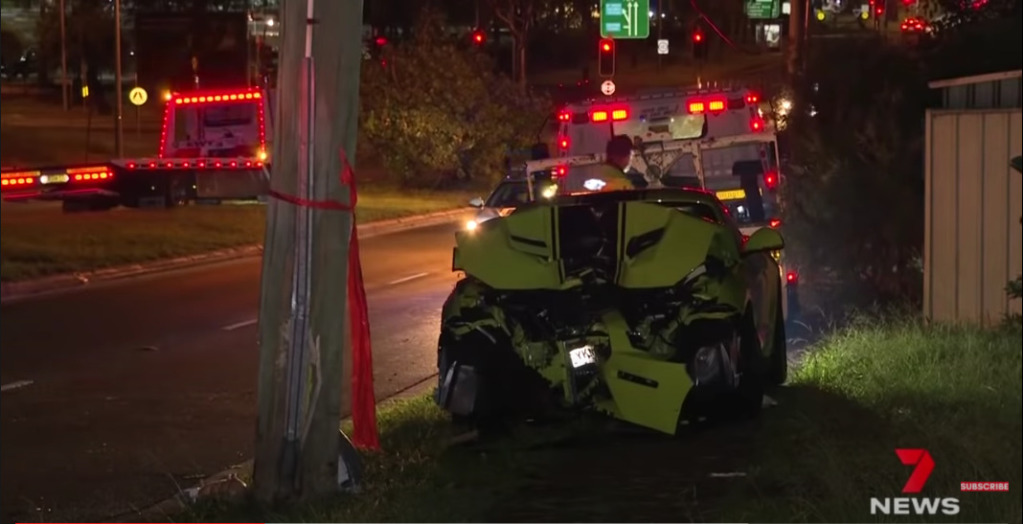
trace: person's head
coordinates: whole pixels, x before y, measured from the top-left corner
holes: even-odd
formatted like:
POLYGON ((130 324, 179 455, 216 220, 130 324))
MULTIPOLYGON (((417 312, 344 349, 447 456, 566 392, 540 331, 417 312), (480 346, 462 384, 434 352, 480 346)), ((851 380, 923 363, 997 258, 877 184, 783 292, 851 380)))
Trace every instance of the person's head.
POLYGON ((618 135, 611 138, 608 142, 606 148, 606 158, 608 162, 624 170, 628 168, 632 160, 633 150, 633 142, 628 136, 622 135, 618 135))

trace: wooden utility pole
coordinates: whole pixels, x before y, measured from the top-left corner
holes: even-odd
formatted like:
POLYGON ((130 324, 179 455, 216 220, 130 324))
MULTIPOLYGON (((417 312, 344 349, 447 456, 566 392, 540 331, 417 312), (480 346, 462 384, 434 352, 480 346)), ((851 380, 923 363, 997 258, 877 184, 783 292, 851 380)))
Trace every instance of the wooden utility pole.
POLYGON ((260 367, 254 483, 255 496, 264 501, 298 500, 342 491, 357 464, 339 431, 341 414, 350 408, 352 357, 348 336, 348 296, 349 246, 354 224, 350 203, 352 188, 341 180, 346 161, 354 163, 361 55, 362 0, 283 0, 280 19, 282 35, 270 187, 260 309, 260 367))
POLYGON ((786 64, 787 74, 791 80, 801 73, 805 46, 805 36, 807 9, 805 0, 790 0, 789 26, 786 64))

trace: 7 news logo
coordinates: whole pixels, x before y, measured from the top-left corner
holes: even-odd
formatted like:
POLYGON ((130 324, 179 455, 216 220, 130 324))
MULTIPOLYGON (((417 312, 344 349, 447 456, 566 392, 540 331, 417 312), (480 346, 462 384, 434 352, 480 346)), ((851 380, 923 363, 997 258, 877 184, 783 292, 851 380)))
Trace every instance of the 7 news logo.
MULTIPOLYGON (((958 515, 960 511, 960 504, 958 499, 949 497, 939 498, 914 497, 870 498, 870 515, 935 515, 939 514, 948 515, 958 515)), ((896 449, 895 453, 903 464, 914 468, 901 493, 908 495, 920 493, 934 469, 935 463, 929 452, 924 449, 896 449)))

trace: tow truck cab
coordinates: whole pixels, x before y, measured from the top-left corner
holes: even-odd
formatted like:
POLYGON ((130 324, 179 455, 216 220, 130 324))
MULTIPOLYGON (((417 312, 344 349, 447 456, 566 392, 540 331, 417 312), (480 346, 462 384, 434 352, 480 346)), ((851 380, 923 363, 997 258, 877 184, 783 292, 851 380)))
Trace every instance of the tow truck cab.
MULTIPOLYGON (((758 93, 746 88, 683 90, 587 101, 566 106, 557 114, 558 128, 556 155, 563 158, 604 153, 607 142, 614 135, 628 135, 636 144, 674 140, 713 139, 768 131, 769 124, 764 118, 758 93)), ((740 223, 752 226, 766 225, 778 217, 777 192, 781 179, 778 168, 777 152, 762 144, 743 144, 705 152, 701 157, 705 179, 703 187, 716 193, 740 223)), ((691 154, 680 156, 659 178, 663 185, 678 187, 702 187, 691 154)), ((560 166, 554 170, 560 186, 570 192, 585 190, 585 182, 595 176, 597 166, 560 166)), ((648 176, 647 160, 637 154, 631 168, 648 176)))
POLYGON ((270 131, 268 97, 259 89, 199 91, 167 94, 157 155, 152 157, 113 160, 109 162, 2 172, 3 200, 62 200, 66 211, 89 211, 109 209, 116 206, 172 206, 191 201, 256 200, 266 194, 268 182, 265 172, 269 162, 267 137, 270 131))
POLYGON ((257 89, 176 93, 167 95, 157 157, 113 161, 125 174, 122 184, 125 193, 142 197, 149 195, 164 195, 170 202, 193 200, 252 199, 265 194, 268 184, 263 170, 268 163, 268 114, 267 97, 257 89))

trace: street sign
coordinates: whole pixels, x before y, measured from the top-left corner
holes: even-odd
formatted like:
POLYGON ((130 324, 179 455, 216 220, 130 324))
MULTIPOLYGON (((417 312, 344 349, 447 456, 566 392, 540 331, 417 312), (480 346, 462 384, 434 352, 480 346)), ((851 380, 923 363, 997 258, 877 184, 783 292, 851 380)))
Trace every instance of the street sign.
POLYGON ((781 14, 781 4, 780 0, 746 0, 745 11, 749 19, 769 19, 778 18, 781 14))
POLYGON ((601 91, 604 95, 609 96, 613 95, 616 89, 616 86, 612 80, 605 80, 601 85, 601 91))
POLYGON ((657 42, 657 55, 669 55, 669 40, 665 39, 659 39, 657 42))
POLYGON ((650 0, 601 0, 600 21, 601 36, 605 38, 624 39, 647 39, 650 34, 650 0))
POLYGON ((148 99, 148 94, 143 88, 139 87, 134 87, 129 93, 129 99, 132 104, 139 106, 145 104, 148 99))

